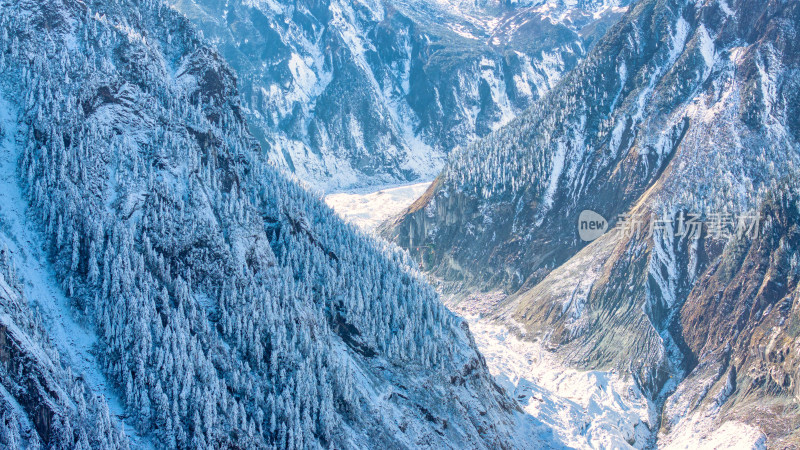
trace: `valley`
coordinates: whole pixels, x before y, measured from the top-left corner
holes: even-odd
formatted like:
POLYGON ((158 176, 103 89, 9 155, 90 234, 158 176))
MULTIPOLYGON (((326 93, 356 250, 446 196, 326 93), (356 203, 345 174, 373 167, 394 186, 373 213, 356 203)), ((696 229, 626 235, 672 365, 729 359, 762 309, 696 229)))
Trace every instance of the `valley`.
MULTIPOLYGON (((642 391, 636 381, 624 371, 578 370, 558 356, 558 349, 546 349, 541 341, 524 339, 519 333, 522 326, 510 327, 492 316, 507 296, 501 292, 471 294, 468 298, 450 298, 443 292, 445 305, 468 322, 476 343, 497 383, 504 388, 526 413, 551 428, 560 442, 569 447, 583 449, 620 448, 711 449, 720 448, 753 449, 764 448, 766 437, 756 428, 741 422, 730 421, 717 428, 713 424, 713 414, 696 414, 686 418, 685 427, 679 432, 658 438, 660 407, 642 391)), ((371 234, 381 223, 399 214, 417 200, 431 184, 422 183, 388 188, 372 192, 339 193, 326 195, 325 201, 344 219, 371 234)), ((441 280, 431 279, 434 285, 441 284, 441 280)))
POLYGON ((799 0, 0 0, 0 448, 19 449, 470 449, 800 449, 800 40, 799 0))

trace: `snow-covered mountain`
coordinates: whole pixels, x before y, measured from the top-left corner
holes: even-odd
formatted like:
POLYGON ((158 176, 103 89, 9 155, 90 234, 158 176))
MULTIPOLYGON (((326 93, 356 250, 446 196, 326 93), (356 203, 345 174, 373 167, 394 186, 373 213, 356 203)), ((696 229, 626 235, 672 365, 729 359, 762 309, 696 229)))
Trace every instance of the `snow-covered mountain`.
POLYGON ((189 448, 444 448, 542 447, 551 444, 542 426, 524 416, 490 376, 464 322, 449 312, 403 254, 341 222, 321 200, 288 180, 276 170, 248 130, 233 71, 182 16, 159 1, 105 0, 4 0, 0 2, 0 182, 0 444, 11 447, 102 448, 146 447, 189 448))
POLYGON ((562 73, 575 65, 611 23, 621 15, 629 0, 608 0, 588 2, 539 1, 529 5, 511 5, 501 2, 474 2, 419 0, 375 1, 371 0, 267 1, 169 0, 170 4, 197 25, 236 71, 243 100, 243 112, 253 132, 274 163, 284 167, 314 188, 331 191, 435 178, 450 150, 503 126, 558 82, 562 73))
POLYGON ((444 288, 463 299, 473 292, 500 291, 490 314, 526 339, 541 342, 569 365, 593 369, 615 369, 632 375, 658 408, 660 420, 652 429, 654 444, 684 446, 717 445, 734 435, 749 439, 748 445, 779 447, 797 444, 798 329, 795 325, 800 295, 798 290, 797 201, 800 154, 800 123, 798 119, 800 2, 784 0, 647 0, 636 3, 563 81, 512 123, 454 155, 430 189, 400 217, 383 227, 383 233, 408 249, 431 273, 445 281, 444 288), (579 236, 579 217, 587 209, 606 219, 609 231, 589 244, 579 236), (686 231, 700 223, 697 234, 686 231))
POLYGON ((40 448, 45 444, 59 442, 75 444, 75 448, 127 448, 127 439, 118 420, 111 419, 106 401, 94 393, 90 385, 63 363, 41 316, 31 309, 22 281, 7 247, 0 250, 0 419, 0 446, 7 449, 26 448, 40 448))

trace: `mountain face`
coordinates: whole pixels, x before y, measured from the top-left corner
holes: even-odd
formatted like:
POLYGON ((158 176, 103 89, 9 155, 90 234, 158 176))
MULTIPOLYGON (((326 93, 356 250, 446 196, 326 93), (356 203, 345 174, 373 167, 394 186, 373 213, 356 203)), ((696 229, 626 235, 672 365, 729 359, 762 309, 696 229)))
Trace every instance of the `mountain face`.
POLYGON ((800 294, 797 289, 797 204, 800 127, 798 115, 800 3, 792 1, 710 0, 706 1, 650 0, 636 3, 562 82, 506 127, 456 153, 426 194, 400 217, 384 225, 383 232, 411 253, 459 299, 476 292, 501 291, 505 296, 490 313, 528 339, 543 341, 568 364, 589 368, 614 368, 632 374, 660 409, 661 424, 652 432, 660 445, 707 437, 727 426, 756 431, 753 445, 796 446, 798 438, 796 310, 800 294), (579 218, 585 209, 597 213, 610 231, 589 244, 579 236, 579 218), (687 232, 688 218, 698 232, 687 232))
POLYGON ((13 448, 39 444, 56 448, 150 446, 174 448, 341 448, 362 447, 507 448, 517 439, 523 446, 542 447, 535 424, 523 422, 516 406, 492 380, 463 321, 443 307, 433 289, 413 270, 409 258, 344 224, 322 201, 280 175, 249 131, 233 71, 197 36, 187 20, 158 1, 13 0, 0 2, 0 130, 1 147, 0 257, 0 443, 13 448), (113 420, 99 395, 108 398, 113 420))
POLYGON ((203 0, 169 0, 170 4, 197 25, 236 71, 243 100, 243 114, 269 158, 315 188, 330 191, 432 178, 438 173, 448 152, 504 125, 554 85, 564 71, 572 68, 626 7, 628 0, 581 2, 539 1, 526 4, 415 0, 385 2, 365 0, 282 1, 258 2, 203 0))
POLYGON ((0 446, 10 449, 21 448, 39 448, 49 442, 74 442, 77 448, 127 448, 127 440, 118 422, 110 418, 107 405, 102 398, 95 395, 83 380, 73 374, 62 362, 40 317, 30 309, 8 248, 3 248, 0 254, 0 416, 0 446), (39 436, 50 436, 44 440, 39 436), (20 414, 21 409, 28 414, 20 414))

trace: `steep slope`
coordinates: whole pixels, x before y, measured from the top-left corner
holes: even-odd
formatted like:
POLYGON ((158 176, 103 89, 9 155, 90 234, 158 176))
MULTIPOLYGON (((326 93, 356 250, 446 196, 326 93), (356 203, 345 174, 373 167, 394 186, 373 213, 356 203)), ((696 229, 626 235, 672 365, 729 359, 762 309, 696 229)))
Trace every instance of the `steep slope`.
POLYGON ((758 237, 730 243, 698 278, 679 313, 683 341, 698 363, 668 400, 665 406, 661 440, 664 444, 689 442, 729 422, 739 424, 738 428, 759 430, 754 437, 773 448, 790 448, 800 443, 800 409, 797 384, 800 379, 799 326, 800 290, 797 285, 800 275, 800 200, 796 180, 781 187, 765 201, 760 213, 763 224, 758 237))
POLYGON ((118 422, 110 418, 108 408, 105 403, 80 376, 75 376, 69 366, 63 364, 42 323, 42 319, 33 311, 24 295, 22 286, 7 248, 0 249, 0 446, 9 449, 46 447, 54 448, 128 448, 128 441, 118 422))
MULTIPOLYGON (((531 340, 540 339, 567 363, 590 368, 615 367, 632 374, 660 408, 666 401, 663 442, 680 442, 675 433, 691 428, 681 420, 690 415, 703 416, 693 438, 701 438, 732 420, 758 427, 769 437, 769 446, 795 440, 797 401, 790 386, 798 375, 790 367, 759 362, 765 341, 759 334, 771 321, 789 320, 793 296, 787 291, 772 289, 770 279, 790 290, 789 276, 764 261, 741 267, 738 247, 756 245, 762 258, 775 259, 776 268, 793 258, 790 208, 769 221, 771 198, 790 198, 797 189, 800 133, 797 111, 800 61, 795 37, 800 27, 800 5, 792 1, 647 1, 637 3, 576 69, 522 117, 456 155, 430 189, 407 213, 383 227, 383 232, 407 248, 455 294, 498 289, 509 295, 493 310, 494 316, 531 340), (577 233, 581 211, 594 210, 608 221, 608 228, 639 227, 640 233, 612 231, 588 244, 577 233), (743 235, 768 220, 779 238, 753 244, 743 235), (766 407, 762 415, 752 403, 786 405, 786 416, 781 420, 766 407), (711 409, 708 389, 729 379, 729 386, 711 409), (787 374, 780 389, 768 385, 763 373, 787 374), (734 288, 724 297, 717 292, 727 286, 763 285, 764 291, 734 288), (764 320, 754 310, 784 301, 784 308, 772 308, 764 320), (749 376, 738 369, 742 363, 760 383, 752 389, 749 376), (717 327, 721 330, 711 348, 704 341, 717 327), (730 272, 722 276, 713 271, 722 265, 730 272), (751 303, 756 292, 763 298, 756 307, 751 303), (725 313, 722 324, 709 319, 725 313), (739 280, 729 275, 741 271, 739 280), (688 232, 699 224, 698 233, 688 232)), ((740 434, 759 440, 757 432, 740 434)), ((779 336, 794 336, 775 328, 779 336)), ((796 343, 784 347, 795 353, 796 343)))
POLYGON ((118 423, 110 419, 108 408, 103 400, 94 393, 84 380, 75 376, 68 366, 62 365, 58 352, 53 346, 40 318, 30 308, 7 248, 0 250, 0 295, 0 445, 7 449, 32 448, 43 445, 52 448, 128 448, 128 442, 118 423))
POLYGON ((541 2, 526 7, 496 3, 440 2, 430 0, 257 2, 202 0, 170 0, 170 4, 200 27, 237 72, 243 97, 243 110, 256 137, 274 161, 316 188, 331 191, 433 178, 442 166, 447 152, 503 125, 551 88, 563 72, 573 67, 630 1, 614 0, 587 3, 541 2))
MULTIPOLYGON (((542 446, 536 424, 521 417, 515 406, 491 379, 463 321, 448 312, 402 254, 360 234, 337 218, 320 200, 279 175, 248 132, 231 69, 194 34, 187 20, 157 1, 22 0, 0 2, 0 93, 8 101, 10 130, 2 157, 15 168, 5 186, 22 190, 30 213, 25 236, 41 238, 19 246, 44 249, 46 269, 57 280, 75 319, 97 333, 95 369, 112 382, 131 423, 158 447, 295 448, 387 446, 394 448, 429 447, 486 448, 509 447, 515 438, 533 447, 542 446)), ((94 439, 88 420, 71 426, 94 439)), ((36 343, 42 334, 24 331, 36 343)), ((53 377, 69 381, 55 368, 53 377)), ((72 448, 67 437, 56 443, 72 448)))
POLYGON ((0 436, 17 436, 22 440, 9 438, 4 444, 9 448, 16 448, 20 445, 35 447, 37 442, 52 447, 62 444, 70 433, 76 446, 86 446, 89 440, 95 447, 120 448, 129 442, 136 447, 146 444, 127 422, 116 423, 109 420, 109 412, 118 418, 126 415, 106 377, 101 372, 94 352, 97 338, 90 330, 75 321, 69 309, 69 302, 59 284, 49 272, 46 257, 39 246, 40 237, 30 229, 16 175, 16 164, 19 154, 16 143, 17 130, 10 105, 0 99, 0 193, 0 244, 4 287, 0 300, 4 313, 5 335, 1 349, 5 371, 0 379, 6 388, 6 408, 12 403, 21 415, 12 414, 7 417, 7 433, 0 436), (124 426, 124 435, 116 430, 119 425, 124 426))
MULTIPOLYGON (((467 321, 480 352, 486 359, 488 368, 498 382, 526 412, 549 427, 556 438, 570 448, 581 449, 614 448, 649 448, 652 442, 653 428, 658 422, 655 406, 627 372, 614 370, 585 370, 565 367, 548 346, 543 343, 520 339, 503 324, 497 324, 492 318, 493 309, 505 296, 499 293, 476 293, 456 304, 448 303, 449 297, 445 297, 445 305, 467 321)), ((392 215, 396 215, 418 198, 429 184, 416 185, 383 190, 365 194, 338 193, 328 195, 325 200, 341 216, 368 231, 392 215)))

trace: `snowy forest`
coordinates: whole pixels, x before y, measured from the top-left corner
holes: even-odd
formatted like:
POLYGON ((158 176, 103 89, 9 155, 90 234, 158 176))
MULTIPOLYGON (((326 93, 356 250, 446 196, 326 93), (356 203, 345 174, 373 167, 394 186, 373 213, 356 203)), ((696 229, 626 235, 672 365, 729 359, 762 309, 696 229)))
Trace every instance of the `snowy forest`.
POLYGON ((269 0, 0 0, 0 449, 284 449, 795 448, 800 445, 800 60, 800 3, 796 0, 520 0, 269 0), (636 216, 649 235, 615 233, 624 219, 636 216), (601 230, 589 240, 576 227, 588 212, 601 230), (685 234, 683 218, 700 217, 696 234, 685 234), (744 216, 753 218, 748 235, 735 232, 744 216))
MULTIPOLYGON (((30 1, 2 3, 0 67, 5 114, 3 158, 14 162, 22 197, 30 203, 22 219, 37 230, 38 242, 17 242, 13 229, 1 228, 1 237, 24 255, 4 250, 3 319, 33 342, 47 342, 47 332, 19 294, 27 274, 14 275, 15 258, 30 258, 24 246, 40 247, 79 324, 97 333, 97 361, 125 407, 124 424, 113 418, 62 361, 43 343, 45 362, 58 389, 33 408, 47 419, 32 423, 38 433, 2 433, 9 447, 126 447, 120 427, 133 427, 148 441, 167 448, 344 447, 362 442, 393 441, 391 434, 403 428, 426 439, 472 439, 479 427, 499 444, 509 437, 496 420, 512 421, 511 408, 497 391, 459 319, 442 305, 432 287, 423 281, 408 257, 338 219, 319 198, 289 181, 269 165, 242 120, 233 75, 216 53, 203 44, 184 18, 157 1, 133 2, 30 1), (448 422, 414 421, 414 416, 448 410, 461 411, 448 422), (479 417, 469 401, 496 407, 495 417, 479 417), (395 398, 373 398, 386 384, 397 385, 395 398), (397 419, 386 414, 375 421, 374 410, 392 408, 397 419)), ((26 387, 11 367, 5 367, 3 406, 6 429, 19 430, 13 411, 26 387)), ((48 299, 29 299, 33 305, 48 299)))

